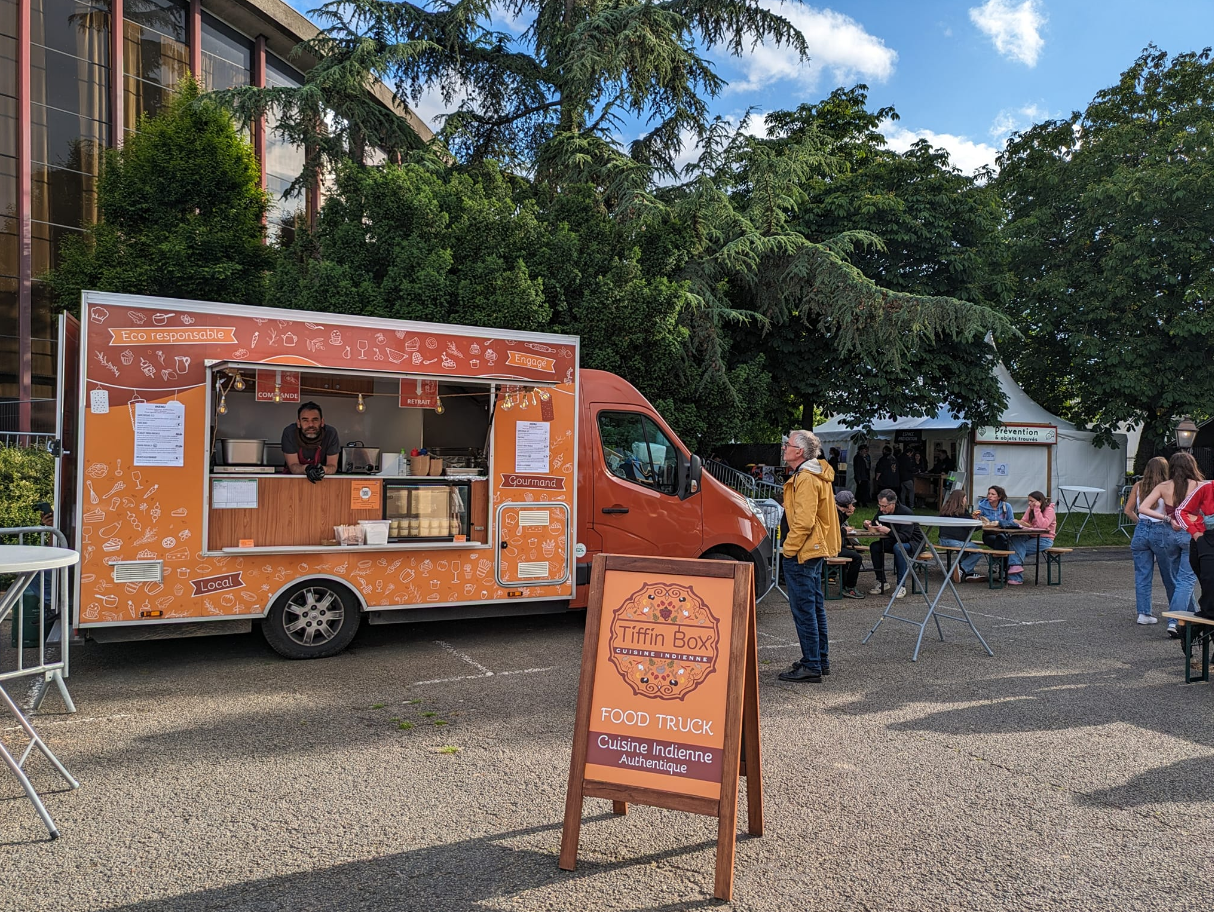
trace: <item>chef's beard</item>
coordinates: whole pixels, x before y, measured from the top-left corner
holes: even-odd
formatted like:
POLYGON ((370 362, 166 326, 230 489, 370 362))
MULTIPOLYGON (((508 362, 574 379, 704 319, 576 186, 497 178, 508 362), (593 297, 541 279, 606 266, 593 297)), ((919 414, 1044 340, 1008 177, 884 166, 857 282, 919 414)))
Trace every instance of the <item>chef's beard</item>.
POLYGON ((323 428, 311 429, 300 428, 300 434, 303 439, 310 441, 314 441, 320 438, 323 431, 323 428))

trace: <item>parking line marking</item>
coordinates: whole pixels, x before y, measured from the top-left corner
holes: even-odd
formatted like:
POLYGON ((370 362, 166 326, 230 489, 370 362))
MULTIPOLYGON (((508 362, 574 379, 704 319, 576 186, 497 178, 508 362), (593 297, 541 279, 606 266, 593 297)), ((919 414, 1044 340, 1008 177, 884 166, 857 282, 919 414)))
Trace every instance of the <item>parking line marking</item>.
POLYGON ((1052 619, 1050 620, 1028 621, 1023 621, 992 625, 993 628, 1000 628, 1018 626, 1030 626, 1046 624, 1066 623, 1066 619, 1052 619))
POLYGON ((474 660, 466 654, 457 650, 449 644, 443 641, 433 641, 444 650, 475 668, 482 673, 480 676, 492 676, 494 672, 474 660))
POLYGON ((414 682, 407 686, 417 686, 441 683, 449 683, 467 680, 475 680, 495 676, 499 677, 504 676, 541 673, 558 669, 561 666, 550 666, 548 667, 534 668, 493 673, 466 675, 437 679, 433 679, 414 682))

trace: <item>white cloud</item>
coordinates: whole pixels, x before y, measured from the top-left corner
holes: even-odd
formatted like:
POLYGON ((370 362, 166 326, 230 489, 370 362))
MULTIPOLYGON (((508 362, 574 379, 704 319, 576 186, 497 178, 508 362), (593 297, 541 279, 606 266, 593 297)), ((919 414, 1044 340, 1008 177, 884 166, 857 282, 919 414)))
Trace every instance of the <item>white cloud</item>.
POLYGON ((889 148, 900 153, 907 151, 912 145, 920 140, 925 140, 934 147, 943 148, 948 152, 951 164, 967 174, 972 174, 980 168, 994 165, 1000 149, 986 143, 973 141, 963 136, 945 133, 937 133, 928 129, 912 130, 901 127, 890 121, 885 121, 878 127, 886 138, 889 148))
POLYGON ((809 46, 810 63, 803 63, 791 48, 763 42, 742 55, 738 61, 746 77, 729 88, 734 91, 752 91, 782 80, 794 80, 807 87, 815 86, 822 72, 829 70, 837 83, 848 83, 858 79, 884 83, 893 74, 898 55, 879 38, 868 33, 861 24, 847 16, 829 9, 821 9, 773 0, 765 0, 764 6, 789 20, 804 36, 809 46))
POLYGON ((970 8, 969 13, 970 19, 978 29, 992 39, 996 50, 1002 55, 1010 59, 1019 61, 1030 67, 1036 66, 1044 41, 1039 32, 1047 20, 1037 0, 1024 0, 1016 6, 1009 0, 987 0, 982 6, 970 8))
POLYGON ((1015 110, 1003 109, 997 114, 989 130, 989 135, 1001 147, 1012 133, 1021 131, 1045 119, 1048 115, 1046 110, 1034 104, 1030 104, 1015 110))

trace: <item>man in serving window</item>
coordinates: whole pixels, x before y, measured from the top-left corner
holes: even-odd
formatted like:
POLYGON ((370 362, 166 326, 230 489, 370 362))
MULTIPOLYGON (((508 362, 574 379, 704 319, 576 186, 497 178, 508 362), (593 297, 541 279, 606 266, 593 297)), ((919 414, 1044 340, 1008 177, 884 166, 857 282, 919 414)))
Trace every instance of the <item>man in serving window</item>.
POLYGON ((297 421, 283 429, 281 445, 287 472, 291 474, 305 474, 314 482, 327 475, 337 473, 340 445, 336 430, 325 424, 321 408, 317 403, 309 401, 301 404, 297 411, 297 421))

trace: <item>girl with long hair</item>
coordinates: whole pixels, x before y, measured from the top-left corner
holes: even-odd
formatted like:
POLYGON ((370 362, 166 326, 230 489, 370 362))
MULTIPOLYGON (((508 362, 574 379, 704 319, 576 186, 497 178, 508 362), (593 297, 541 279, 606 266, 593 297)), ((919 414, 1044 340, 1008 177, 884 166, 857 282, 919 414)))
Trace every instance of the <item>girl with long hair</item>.
MULTIPOLYGON (((1166 555, 1174 584, 1169 588, 1162 565, 1161 571, 1169 597, 1169 611, 1197 611, 1193 595, 1197 580, 1196 574, 1186 558, 1190 549, 1191 540, 1188 532, 1181 527, 1179 521, 1173 522, 1177 505, 1186 499, 1205 480, 1193 456, 1189 452, 1177 451, 1168 462, 1168 477, 1151 488, 1138 511, 1139 515, 1157 521, 1166 528, 1166 555)), ((1179 636, 1176 620, 1169 619, 1168 634, 1174 638, 1179 636)))
MULTIPOLYGON (((945 500, 940 510, 940 516, 947 517, 970 517, 968 498, 965 492, 961 490, 953 490, 945 500)), ((975 552, 962 555, 960 564, 961 580, 976 580, 984 578, 975 572, 976 566, 982 555, 975 552)), ((951 538, 952 529, 943 528, 939 529, 939 544, 948 547, 962 548, 965 543, 959 539, 951 538)))
POLYGON ((1023 583, 1023 567, 1027 556, 1052 547, 1056 530, 1056 518, 1054 505, 1042 491, 1034 491, 1027 495, 1028 506, 1023 516, 1017 523, 1022 529, 1043 530, 1040 536, 1021 535, 1011 536, 1012 550, 1016 551, 1016 558, 1009 570, 1007 582, 1012 585, 1019 585, 1023 583))
POLYGON ((1132 489, 1126 503, 1125 514, 1137 522, 1131 542, 1131 548, 1135 571, 1135 592, 1138 625, 1155 624, 1158 620, 1153 614, 1151 603, 1154 567, 1158 562, 1160 575, 1170 599, 1175 589, 1170 553, 1171 548, 1170 535, 1171 529, 1165 514, 1155 514, 1154 507, 1163 507, 1163 500, 1157 489, 1170 478, 1167 459, 1154 456, 1148 463, 1142 476, 1132 489))

